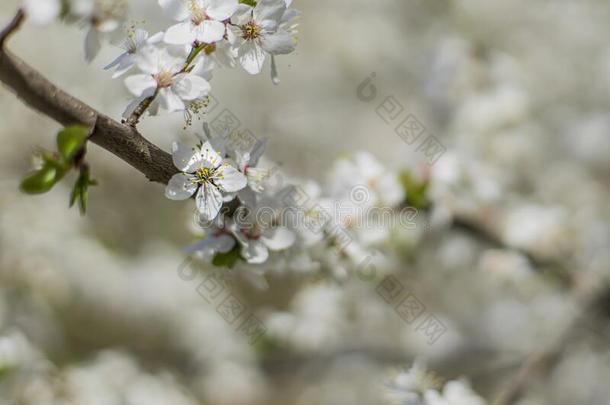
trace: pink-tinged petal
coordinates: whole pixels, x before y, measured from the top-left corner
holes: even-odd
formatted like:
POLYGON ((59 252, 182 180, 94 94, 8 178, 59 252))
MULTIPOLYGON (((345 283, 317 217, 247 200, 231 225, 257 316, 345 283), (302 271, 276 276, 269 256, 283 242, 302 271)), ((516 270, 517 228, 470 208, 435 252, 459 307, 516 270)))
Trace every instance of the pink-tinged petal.
POLYGON ((194 176, 188 174, 182 173, 178 173, 173 176, 168 183, 166 187, 165 194, 168 199, 175 200, 185 200, 191 197, 197 191, 198 185, 194 176))
POLYGON ((207 9, 206 10, 207 15, 214 20, 223 21, 230 18, 234 14, 237 9, 238 4, 238 0, 209 0, 207 9))
POLYGON ((189 17, 189 11, 187 6, 187 2, 180 0, 159 0, 160 5, 171 18, 177 21, 182 21, 189 17))
POLYGON ((197 38, 196 32, 193 25, 190 21, 185 21, 172 26, 167 30, 164 36, 164 41, 169 44, 176 45, 181 45, 192 44, 197 38))
POLYGON ((296 238, 294 233, 287 228, 283 227, 279 227, 275 229, 265 230, 261 236, 262 241, 270 250, 274 251, 278 251, 286 249, 290 247, 294 244, 296 238))
POLYGON ((225 192, 236 192, 246 187, 247 183, 247 179, 244 175, 231 165, 224 163, 216 170, 213 180, 215 184, 225 192))
POLYGON ((140 74, 127 77, 124 82, 127 88, 131 93, 137 97, 142 96, 145 91, 149 89, 156 89, 157 84, 153 77, 149 75, 143 74, 140 74))
POLYGON ((199 190, 196 197, 196 203, 198 211, 202 219, 209 221, 214 220, 220 211, 223 203, 222 192, 213 185, 209 183, 204 183, 199 190))

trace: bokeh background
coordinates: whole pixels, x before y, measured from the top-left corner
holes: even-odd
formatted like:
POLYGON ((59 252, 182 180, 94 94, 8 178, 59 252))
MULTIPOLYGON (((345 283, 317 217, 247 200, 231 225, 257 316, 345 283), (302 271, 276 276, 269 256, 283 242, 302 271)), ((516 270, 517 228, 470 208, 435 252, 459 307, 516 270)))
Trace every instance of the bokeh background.
MULTIPOLYGON (((267 73, 252 77, 238 69, 218 71, 212 81, 215 96, 257 136, 270 138, 267 156, 290 175, 324 183, 337 157, 366 149, 392 170, 410 169, 431 176, 432 225, 407 232, 393 247, 402 253, 397 276, 448 329, 432 346, 414 326, 404 322, 370 285, 354 279, 336 280, 328 270, 306 275, 277 271, 266 274, 266 289, 240 280, 232 288, 269 329, 263 344, 251 345, 197 293, 197 282, 184 281, 177 272, 185 257, 180 249, 191 241, 191 206, 165 200, 162 186, 148 182, 138 171, 94 145, 87 156, 100 185, 91 190, 89 212, 84 218, 68 206, 69 184, 62 184, 44 196, 23 196, 18 189, 19 179, 31 168, 31 157, 38 147, 52 148, 59 125, 28 108, 4 88, 0 88, 0 325, 0 400, 10 404, 384 404, 383 385, 392 369, 408 368, 416 358, 445 380, 465 378, 489 404, 512 381, 527 358, 560 343, 554 356, 529 377, 519 404, 610 404, 609 300, 586 301, 610 284, 610 113, 610 3, 604 0, 508 1, 464 0, 327 0, 322 2, 296 0, 293 6, 303 11, 297 52, 278 59, 282 84, 274 87, 267 73), (430 168, 415 147, 405 144, 374 111, 388 95, 395 98, 445 145, 447 152, 430 168), (366 103, 357 97, 357 87, 374 72, 378 98, 366 103), (463 218, 494 235, 491 239, 450 224, 453 217, 463 218)), ((83 32, 76 26, 34 27, 27 24, 10 40, 9 48, 64 89, 110 116, 119 117, 129 98, 123 85, 101 69, 118 51, 110 44, 90 66, 83 60, 83 32)), ((202 129, 198 121, 185 133, 181 114, 144 119, 140 132, 167 151, 173 139, 202 129)), ((132 18, 152 31, 168 24, 154 1, 130 0, 132 18)), ((20 1, 2 0, 0 20, 9 22, 20 1)))

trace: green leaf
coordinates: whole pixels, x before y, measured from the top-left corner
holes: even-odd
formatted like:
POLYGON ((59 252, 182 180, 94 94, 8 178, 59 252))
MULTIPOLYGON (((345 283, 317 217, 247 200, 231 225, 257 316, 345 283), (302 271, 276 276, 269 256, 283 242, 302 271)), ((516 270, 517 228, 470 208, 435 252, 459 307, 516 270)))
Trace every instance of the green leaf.
POLYGON ((89 130, 87 127, 80 125, 75 125, 71 126, 68 126, 58 133, 57 140, 57 146, 60 154, 66 162, 72 162, 76 155, 86 143, 89 135, 89 130))
POLYGON ((406 195, 406 202, 408 205, 417 209, 427 209, 429 205, 428 195, 429 181, 416 179, 409 171, 404 171, 400 173, 400 180, 406 195))
POLYGON ((27 175, 21 182, 20 188, 24 193, 31 194, 40 194, 48 192, 63 176, 65 172, 51 165, 45 164, 41 169, 27 175))
POLYGON ((214 257, 212 262, 214 266, 221 267, 225 267, 232 268, 241 257, 239 251, 239 247, 237 243, 236 243, 234 248, 230 251, 226 253, 217 253, 214 257))
POLYGON ((245 4, 251 6, 251 7, 255 7, 257 5, 257 1, 255 0, 240 0, 239 3, 241 4, 245 4))
POLYGON ((87 210, 88 194, 88 190, 89 186, 93 186, 97 185, 97 181, 90 179, 90 172, 88 166, 83 166, 75 183, 71 193, 70 200, 70 208, 77 202, 78 202, 81 215, 85 215, 87 210))

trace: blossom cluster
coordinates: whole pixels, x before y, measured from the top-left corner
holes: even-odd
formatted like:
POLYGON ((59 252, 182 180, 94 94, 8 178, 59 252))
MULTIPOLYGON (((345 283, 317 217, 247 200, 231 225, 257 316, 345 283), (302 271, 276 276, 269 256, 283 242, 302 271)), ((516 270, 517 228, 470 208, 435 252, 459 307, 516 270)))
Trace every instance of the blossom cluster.
MULTIPOLYGON (((172 24, 164 31, 152 34, 134 24, 129 25, 126 38, 121 45, 123 52, 104 68, 114 70, 113 78, 118 78, 133 70, 139 71, 125 79, 125 86, 135 98, 125 110, 124 117, 128 118, 144 100, 151 98, 146 110, 154 116, 160 108, 169 112, 197 110, 206 104, 214 68, 240 66, 250 74, 260 74, 269 55, 271 62, 271 72, 273 83, 280 83, 274 57, 293 52, 296 45, 296 22, 299 12, 289 7, 293 0, 158 0, 159 4, 172 24)), ((114 38, 126 22, 127 5, 125 0, 71 0, 64 2, 57 0, 24 0, 24 8, 28 16, 36 23, 45 24, 60 16, 81 21, 88 31, 85 42, 85 56, 89 62, 100 52, 102 38, 114 38)))
POLYGON ((236 262, 254 265, 265 263, 269 266, 302 266, 301 271, 313 270, 317 261, 336 257, 345 264, 336 263, 338 268, 357 265, 367 258, 370 250, 383 241, 397 228, 414 227, 417 210, 406 206, 406 192, 399 173, 388 169, 366 151, 338 161, 331 170, 328 182, 323 187, 312 180, 290 179, 279 169, 262 157, 267 140, 258 140, 248 148, 237 146, 231 137, 216 136, 208 132, 196 146, 189 146, 178 142, 173 145, 173 160, 180 173, 173 176, 166 189, 166 196, 173 200, 184 200, 194 197, 196 206, 194 230, 201 240, 189 247, 187 251, 215 264, 233 266, 236 262), (392 219, 406 210, 408 218, 398 221, 392 219), (286 256, 301 256, 303 261, 286 261, 286 256), (368 218, 381 212, 388 215, 381 218, 368 218), (323 258, 315 256, 323 251, 323 258))

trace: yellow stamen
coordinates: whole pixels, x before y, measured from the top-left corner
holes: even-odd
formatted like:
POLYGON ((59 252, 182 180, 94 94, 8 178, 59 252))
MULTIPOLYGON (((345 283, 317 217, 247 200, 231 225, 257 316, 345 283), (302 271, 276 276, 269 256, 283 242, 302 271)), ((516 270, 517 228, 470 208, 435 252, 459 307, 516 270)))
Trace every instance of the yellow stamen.
POLYGON ((241 26, 242 33, 242 37, 247 40, 253 40, 257 38, 261 35, 261 28, 253 21, 241 26))

